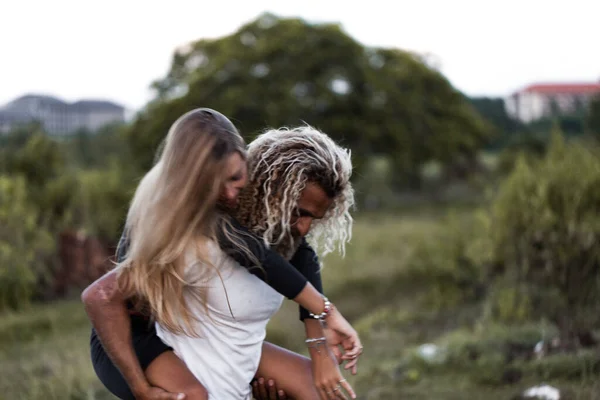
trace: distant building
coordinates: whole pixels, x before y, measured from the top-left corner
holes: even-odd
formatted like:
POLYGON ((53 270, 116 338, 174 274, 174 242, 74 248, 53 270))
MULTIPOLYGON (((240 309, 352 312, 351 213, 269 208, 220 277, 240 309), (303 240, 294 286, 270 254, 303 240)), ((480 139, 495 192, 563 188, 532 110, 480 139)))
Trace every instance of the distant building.
POLYGON ((556 83, 552 84, 532 84, 514 93, 505 100, 505 107, 508 114, 512 117, 526 123, 546 117, 557 115, 566 115, 573 114, 585 109, 591 97, 600 93, 600 83, 556 83))
POLYGON ((72 103, 68 103, 54 97, 41 95, 25 95, 14 100, 0 108, 0 132, 8 132, 19 125, 35 121, 40 122, 47 133, 54 135, 65 135, 72 134, 79 130, 95 131, 108 124, 125 122, 125 108, 109 101, 91 100, 82 100, 72 103))

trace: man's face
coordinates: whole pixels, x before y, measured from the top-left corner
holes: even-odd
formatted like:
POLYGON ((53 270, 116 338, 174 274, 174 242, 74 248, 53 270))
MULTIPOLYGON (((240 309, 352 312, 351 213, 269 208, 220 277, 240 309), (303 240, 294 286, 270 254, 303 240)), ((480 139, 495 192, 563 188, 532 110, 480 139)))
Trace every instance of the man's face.
POLYGON ((295 210, 290 220, 291 228, 291 233, 295 240, 306 236, 309 232, 313 221, 322 219, 333 203, 333 198, 329 197, 321 187, 315 183, 309 182, 302 191, 295 210))

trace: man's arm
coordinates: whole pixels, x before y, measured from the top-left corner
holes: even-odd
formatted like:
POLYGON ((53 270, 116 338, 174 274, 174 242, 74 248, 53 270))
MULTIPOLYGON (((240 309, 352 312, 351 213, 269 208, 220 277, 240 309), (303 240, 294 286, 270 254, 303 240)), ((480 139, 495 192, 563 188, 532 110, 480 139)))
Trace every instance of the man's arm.
POLYGON ((150 388, 131 343, 131 326, 130 317, 126 305, 126 300, 119 291, 116 276, 116 272, 112 271, 102 277, 90 285, 82 294, 82 299, 85 309, 106 353, 120 371, 136 397, 150 388))
MULTIPOLYGON (((116 271, 111 271, 94 282, 84 290, 81 297, 87 314, 106 353, 123 376, 130 388, 136 399, 179 400, 186 398, 184 394, 173 394, 151 386, 147 380, 132 345, 131 319, 127 305, 127 299, 118 287, 116 271)), ((127 244, 123 235, 120 242, 118 258, 123 258, 127 244)))
POLYGON ((307 339, 315 341, 308 345, 312 366, 313 377, 316 387, 321 390, 323 395, 332 390, 340 391, 336 394, 343 395, 344 390, 352 399, 356 399, 356 394, 340 373, 339 366, 342 360, 340 349, 336 346, 329 346, 326 341, 322 340, 325 334, 320 322, 312 318, 308 318, 304 320, 307 339))

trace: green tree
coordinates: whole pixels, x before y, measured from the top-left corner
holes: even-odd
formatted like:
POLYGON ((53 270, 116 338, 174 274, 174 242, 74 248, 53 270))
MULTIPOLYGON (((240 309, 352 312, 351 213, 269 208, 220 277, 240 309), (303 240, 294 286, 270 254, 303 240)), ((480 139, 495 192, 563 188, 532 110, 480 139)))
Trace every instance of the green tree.
POLYGON ((90 168, 107 167, 115 158, 127 162, 129 155, 128 146, 124 134, 125 126, 120 124, 112 124, 104 127, 95 132, 91 132, 84 130, 80 130, 71 136, 65 137, 62 146, 68 159, 70 164, 77 168, 90 168))
POLYGON ((590 102, 589 105, 589 109, 587 115, 587 127, 589 130, 595 137, 600 138, 600 95, 596 95, 590 102))
POLYGON ((152 162, 155 150, 175 119, 192 108, 203 106, 215 108, 232 118, 249 139, 266 127, 290 126, 306 122, 325 131, 338 141, 352 149, 358 170, 368 156, 376 153, 393 159, 396 182, 418 181, 420 166, 429 160, 437 160, 445 164, 453 162, 457 157, 472 157, 487 139, 488 132, 485 125, 465 99, 440 73, 426 65, 419 56, 402 50, 365 47, 349 36, 336 24, 311 24, 299 19, 281 19, 269 14, 265 14, 229 36, 214 40, 199 40, 175 52, 169 74, 153 84, 157 96, 137 118, 128 133, 133 154, 143 168, 148 168, 152 162))
POLYGON ((77 191, 74 171, 68 168, 68 163, 60 143, 55 141, 46 135, 41 130, 25 131, 17 131, 11 134, 7 140, 8 144, 0 150, 1 167, 0 172, 10 176, 22 176, 27 183, 28 194, 38 213, 39 222, 47 225, 52 231, 56 231, 69 222, 71 216, 71 206, 77 191))
POLYGON ((519 133, 526 130, 525 126, 519 121, 509 116, 505 109, 504 99, 500 98, 482 97, 476 97, 468 99, 476 110, 493 128, 493 139, 488 147, 494 149, 503 148, 515 138, 520 136, 519 133))

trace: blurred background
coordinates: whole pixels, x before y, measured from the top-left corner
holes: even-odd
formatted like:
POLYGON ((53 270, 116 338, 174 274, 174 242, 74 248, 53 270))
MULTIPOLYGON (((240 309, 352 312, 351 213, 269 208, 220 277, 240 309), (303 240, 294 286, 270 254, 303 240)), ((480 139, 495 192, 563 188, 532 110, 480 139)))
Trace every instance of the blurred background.
MULTIPOLYGON (((230 117, 249 141, 265 128, 310 123, 352 150, 358 203, 353 237, 344 259, 332 254, 324 260, 324 290, 360 332, 365 348, 357 377, 348 377, 361 399, 516 399, 539 394, 548 399, 600 399, 600 312, 600 54, 596 49, 598 1, 444 1, 347 3, 342 1, 164 2, 26 1, 2 2, 0 86, 0 399, 112 399, 93 374, 88 347, 90 326, 78 297, 84 287, 112 267, 110 259, 122 229, 129 201, 140 177, 151 166, 158 145, 175 119, 193 107, 213 107, 230 117)), ((269 326, 269 340, 305 354, 302 326, 293 303, 288 301, 269 326)))

